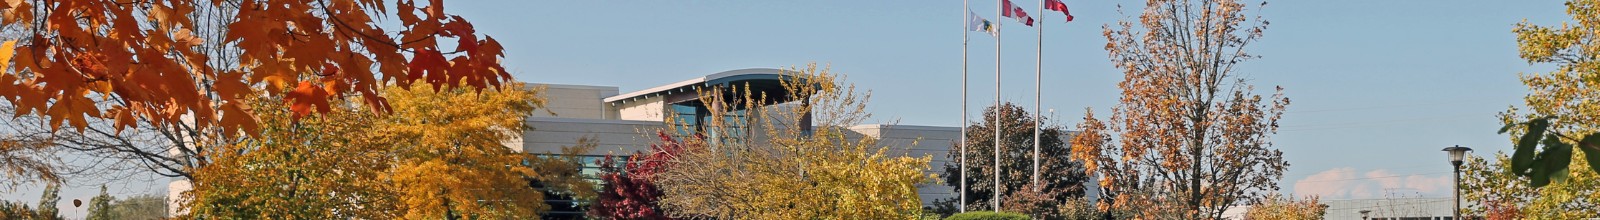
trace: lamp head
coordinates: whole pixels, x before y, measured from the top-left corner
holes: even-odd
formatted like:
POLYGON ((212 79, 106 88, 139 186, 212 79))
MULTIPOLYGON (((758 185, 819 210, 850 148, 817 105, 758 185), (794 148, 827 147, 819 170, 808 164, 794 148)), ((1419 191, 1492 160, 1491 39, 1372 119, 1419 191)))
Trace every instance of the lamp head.
POLYGON ((1458 145, 1457 146, 1449 147, 1443 149, 1442 151, 1446 151, 1449 156, 1449 160, 1453 165, 1458 166, 1462 164, 1466 153, 1473 150, 1467 147, 1462 147, 1458 145))

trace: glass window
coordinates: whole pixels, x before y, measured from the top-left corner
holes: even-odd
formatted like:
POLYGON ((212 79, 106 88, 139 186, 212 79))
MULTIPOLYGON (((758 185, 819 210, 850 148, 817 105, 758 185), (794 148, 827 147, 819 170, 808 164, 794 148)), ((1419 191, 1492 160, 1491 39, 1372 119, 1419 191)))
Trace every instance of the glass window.
POLYGON ((681 140, 697 134, 704 134, 711 144, 731 143, 741 141, 748 136, 749 128, 749 118, 748 111, 744 109, 734 110, 722 114, 721 128, 707 131, 708 122, 712 117, 709 109, 701 101, 688 101, 672 104, 671 105, 669 114, 673 116, 675 136, 681 140))

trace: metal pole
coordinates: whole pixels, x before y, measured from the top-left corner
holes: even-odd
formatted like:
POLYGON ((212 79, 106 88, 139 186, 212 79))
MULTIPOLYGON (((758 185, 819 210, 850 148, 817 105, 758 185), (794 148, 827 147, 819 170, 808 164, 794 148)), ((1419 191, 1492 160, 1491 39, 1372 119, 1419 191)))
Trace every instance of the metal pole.
MULTIPOLYGON (((996 46, 995 83, 996 87, 994 111, 995 117, 992 124, 995 130, 993 172, 994 182, 992 200, 992 210, 996 211, 1000 211, 1001 186, 1000 177, 1002 175, 1000 163, 1001 143, 1001 126, 1003 122, 1001 120, 1001 74, 1000 70, 1001 64, 1001 43, 999 31, 997 30, 995 35, 996 41, 996 46)), ((1003 4, 1004 0, 999 0, 997 2, 996 19, 1003 17, 1003 10, 1007 10, 1003 4)), ((997 25, 1002 22, 996 22, 997 25)))
MULTIPOLYGON (((1044 16, 1044 0, 1039 0, 1040 4, 1039 13, 1038 13, 1040 24, 1036 26, 1038 31, 1038 35, 1036 47, 1036 61, 1035 96, 1034 123, 1033 167, 1032 184, 1039 184, 1040 174, 1040 154, 1041 118, 1040 114, 1041 104, 1042 55, 1042 31, 1044 16)), ((1034 189, 1039 190, 1039 188, 1034 189)))
POLYGON ((965 203, 967 200, 966 196, 967 186, 966 172, 967 158, 967 132, 968 122, 967 118, 968 100, 968 81, 968 46, 969 34, 967 33, 971 27, 966 27, 970 22, 972 13, 971 13, 968 0, 963 0, 963 10, 963 45, 962 96, 961 125, 960 152, 960 180, 958 208, 962 214, 966 211, 965 203))
POLYGON ((1459 187, 1460 183, 1460 170, 1461 162, 1456 161, 1453 163, 1454 167, 1454 183, 1452 188, 1455 194, 1454 199, 1455 207, 1453 210, 1454 215, 1452 219, 1461 219, 1461 215, 1460 210, 1461 208, 1460 191, 1459 187))

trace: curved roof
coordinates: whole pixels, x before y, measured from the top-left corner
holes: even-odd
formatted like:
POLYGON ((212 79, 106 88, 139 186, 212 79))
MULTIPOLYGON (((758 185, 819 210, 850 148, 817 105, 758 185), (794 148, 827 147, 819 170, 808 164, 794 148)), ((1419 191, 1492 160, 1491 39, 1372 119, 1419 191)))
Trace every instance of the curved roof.
POLYGON ((609 103, 653 96, 658 96, 666 93, 675 92, 691 92, 700 87, 719 85, 725 85, 738 82, 766 82, 775 84, 787 77, 794 75, 792 71, 770 68, 748 68, 726 71, 682 81, 646 89, 604 98, 603 101, 609 103))

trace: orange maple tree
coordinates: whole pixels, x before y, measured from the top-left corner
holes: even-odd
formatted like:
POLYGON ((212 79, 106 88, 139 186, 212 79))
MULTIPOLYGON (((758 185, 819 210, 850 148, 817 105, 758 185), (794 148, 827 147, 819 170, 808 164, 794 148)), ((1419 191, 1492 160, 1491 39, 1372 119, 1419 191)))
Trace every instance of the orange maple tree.
POLYGON ((190 118, 197 127, 219 126, 228 135, 240 130, 252 135, 260 132, 247 100, 262 93, 284 96, 295 117, 329 110, 329 101, 358 95, 376 112, 388 112, 390 106, 378 90, 389 83, 405 87, 420 79, 434 85, 464 85, 480 89, 499 86, 511 78, 500 64, 504 50, 492 37, 476 35, 473 26, 460 16, 446 14, 441 0, 420 4, 410 0, 388 3, 377 0, 13 0, 0 2, 0 25, 24 36, 3 42, 0 51, 0 96, 17 107, 16 116, 33 113, 47 119, 53 129, 66 123, 82 132, 90 116, 112 120, 117 130, 137 126, 140 119, 159 124, 174 124, 190 118), (218 45, 233 52, 231 56, 217 56, 204 50, 219 49, 197 46, 207 41, 196 35, 198 29, 226 29, 218 45), (196 12, 196 6, 235 7, 232 14, 196 12), (399 21, 399 31, 385 30, 378 21, 391 15, 399 21), (453 50, 442 49, 441 41, 455 40, 453 50), (221 63, 211 59, 230 59, 221 63))

